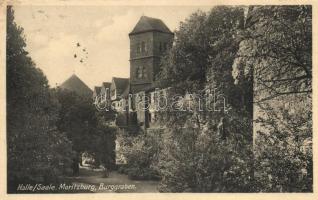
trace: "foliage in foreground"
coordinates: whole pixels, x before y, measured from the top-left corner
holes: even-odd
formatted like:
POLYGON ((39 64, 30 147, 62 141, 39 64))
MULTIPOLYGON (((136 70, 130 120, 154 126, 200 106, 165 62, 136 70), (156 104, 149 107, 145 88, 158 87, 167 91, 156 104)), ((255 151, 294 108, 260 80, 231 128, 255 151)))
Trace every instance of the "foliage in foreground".
POLYGON ((120 152, 126 159, 126 164, 120 167, 119 171, 128 175, 130 179, 141 180, 156 180, 160 179, 159 173, 156 168, 160 151, 161 140, 159 136, 152 135, 141 134, 137 136, 133 136, 123 135, 117 137, 122 139, 120 139, 120 145, 121 147, 120 152))
POLYGON ((312 7, 307 5, 299 6, 249 6, 245 29, 242 33, 242 40, 233 67, 233 76, 237 85, 241 88, 249 79, 254 81, 254 93, 255 124, 255 172, 256 180, 260 184, 259 191, 268 192, 307 192, 312 191, 313 178, 312 163, 312 60, 312 7))
POLYGON ((91 103, 91 99, 79 96, 73 92, 58 89, 58 99, 61 105, 61 109, 59 111, 59 119, 57 123, 58 128, 61 132, 65 132, 67 136, 72 143, 72 149, 76 152, 78 157, 84 152, 88 153, 94 157, 94 164, 97 168, 101 164, 109 169, 114 167, 115 161, 115 135, 116 129, 109 126, 107 122, 112 119, 112 116, 106 115, 109 113, 99 112, 91 103))
POLYGON ((7 141, 8 154, 7 156, 8 174, 8 192, 15 192, 18 183, 24 183, 42 182, 49 183, 56 182, 59 176, 70 173, 70 166, 72 154, 71 143, 66 136, 57 129, 56 124, 58 117, 59 104, 55 92, 50 89, 46 78, 40 69, 37 68, 25 49, 26 45, 23 35, 23 29, 14 22, 14 12, 12 8, 8 6, 7 13, 7 36, 6 40, 7 44, 7 141))
POLYGON ((252 147, 250 138, 250 119, 241 117, 232 113, 230 124, 227 128, 229 135, 225 140, 217 131, 216 125, 207 121, 201 124, 199 128, 194 129, 192 121, 190 124, 191 117, 182 127, 174 127, 165 131, 164 138, 164 146, 160 154, 159 165, 159 169, 162 179, 160 186, 160 191, 165 192, 247 192, 252 190, 253 175, 252 166, 252 147), (246 132, 245 136, 241 132, 246 132))
MULTIPOLYGON (((240 8, 226 7, 216 7, 209 13, 198 12, 193 14, 185 22, 180 24, 180 30, 176 32, 176 43, 163 59, 160 73, 156 80, 163 88, 172 85, 185 92, 195 92, 206 87, 217 88, 219 92, 230 96, 229 104, 233 109, 226 113, 211 115, 204 113, 165 113, 161 120, 167 128, 163 136, 156 170, 161 176, 160 191, 166 192, 312 192, 312 117, 311 106, 312 98, 311 23, 311 6, 250 6, 242 26, 241 20, 242 14, 240 8), (221 135, 217 127, 222 118, 226 119, 226 139, 221 135), (256 132, 252 132, 251 125, 252 121, 251 116, 253 112, 257 114, 253 123, 256 132), (227 13, 227 17, 217 17, 222 15, 220 11, 227 13), (253 135, 255 141, 253 145, 251 137, 253 135)), ((146 151, 140 151, 144 154, 143 159, 153 157, 146 151)), ((139 162, 139 157, 135 156, 135 163, 139 162)), ((143 149, 133 144, 132 148, 143 149)))

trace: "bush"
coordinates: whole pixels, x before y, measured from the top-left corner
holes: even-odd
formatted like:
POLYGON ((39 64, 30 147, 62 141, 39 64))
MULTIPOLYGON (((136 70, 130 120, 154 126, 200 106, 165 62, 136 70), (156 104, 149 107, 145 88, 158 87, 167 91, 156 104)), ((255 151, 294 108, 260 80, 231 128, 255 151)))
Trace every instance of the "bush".
POLYGON ((121 143, 121 148, 120 150, 126 159, 126 164, 121 166, 119 169, 119 172, 127 174, 131 179, 140 180, 159 180, 160 178, 159 174, 156 168, 155 169, 155 164, 158 160, 158 155, 160 151, 160 141, 158 137, 151 135, 142 134, 134 137, 126 135, 122 137, 126 141, 121 143))
POLYGON ((253 168, 251 132, 251 121, 249 117, 245 117, 234 113, 229 113, 226 117, 228 123, 226 127, 227 135, 225 139, 218 133, 217 126, 213 121, 218 121, 219 116, 212 116, 205 122, 193 129, 194 124, 190 117, 185 124, 179 127, 173 126, 165 131, 163 139, 163 145, 159 158, 158 166, 160 174, 162 178, 159 188, 160 192, 250 192, 254 190, 253 183, 253 168))

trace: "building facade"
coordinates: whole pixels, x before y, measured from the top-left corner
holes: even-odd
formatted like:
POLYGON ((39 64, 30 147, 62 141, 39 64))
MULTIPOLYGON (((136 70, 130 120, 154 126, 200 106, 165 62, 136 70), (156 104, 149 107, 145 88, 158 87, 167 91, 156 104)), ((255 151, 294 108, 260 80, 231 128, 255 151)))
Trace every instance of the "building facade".
POLYGON ((108 102, 112 109, 117 112, 116 123, 118 127, 130 130, 145 129, 150 128, 154 117, 155 116, 150 104, 155 102, 154 99, 154 94, 157 89, 155 85, 155 78, 160 69, 160 60, 166 50, 172 47, 174 35, 164 23, 162 20, 145 16, 142 16, 137 23, 134 28, 129 34, 130 44, 130 78, 121 78, 113 77, 111 84, 103 84, 99 87, 95 87, 93 95, 94 103, 99 103, 103 99, 108 102), (105 91, 109 91, 109 94, 105 91))

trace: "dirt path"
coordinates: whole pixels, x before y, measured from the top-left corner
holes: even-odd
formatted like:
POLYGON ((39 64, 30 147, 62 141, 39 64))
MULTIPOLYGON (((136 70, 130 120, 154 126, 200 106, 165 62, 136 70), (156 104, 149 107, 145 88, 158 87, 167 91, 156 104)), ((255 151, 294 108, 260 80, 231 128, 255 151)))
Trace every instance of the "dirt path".
POLYGON ((159 182, 155 181, 145 181, 133 180, 129 179, 127 175, 121 174, 115 171, 111 172, 108 178, 103 178, 103 171, 89 168, 82 167, 80 170, 80 175, 76 177, 70 177, 66 178, 67 182, 83 185, 90 186, 95 185, 93 186, 97 189, 92 191, 88 190, 86 192, 106 193, 111 192, 116 192, 123 193, 121 192, 148 193, 157 193, 158 191, 157 187, 159 182))

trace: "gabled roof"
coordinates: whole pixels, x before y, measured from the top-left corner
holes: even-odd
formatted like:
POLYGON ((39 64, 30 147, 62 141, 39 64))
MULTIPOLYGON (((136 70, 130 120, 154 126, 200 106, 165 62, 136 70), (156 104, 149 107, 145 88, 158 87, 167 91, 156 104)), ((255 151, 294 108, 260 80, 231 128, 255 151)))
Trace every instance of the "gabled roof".
POLYGON ((93 95, 96 96, 98 96, 99 95, 101 91, 101 87, 97 86, 95 86, 94 89, 93 95))
POLYGON ((110 88, 111 84, 110 82, 103 82, 102 85, 102 87, 106 88, 110 88))
POLYGON ((79 95, 83 96, 87 96, 92 95, 92 91, 79 77, 74 74, 70 77, 70 78, 63 82, 59 87, 62 89, 68 90, 77 93, 79 95))
POLYGON ((166 33, 173 34, 170 30, 164 23, 162 20, 155 18, 148 17, 146 16, 142 16, 137 23, 134 28, 129 34, 130 35, 146 32, 151 31, 156 31, 166 33))
POLYGON ((130 92, 130 84, 128 84, 124 91, 123 90, 122 97, 126 98, 127 96, 128 98, 128 96, 130 92))
POLYGON ((129 83, 129 79, 127 78, 123 78, 113 77, 113 82, 116 88, 117 92, 118 95, 122 95, 126 88, 128 87, 129 83))

